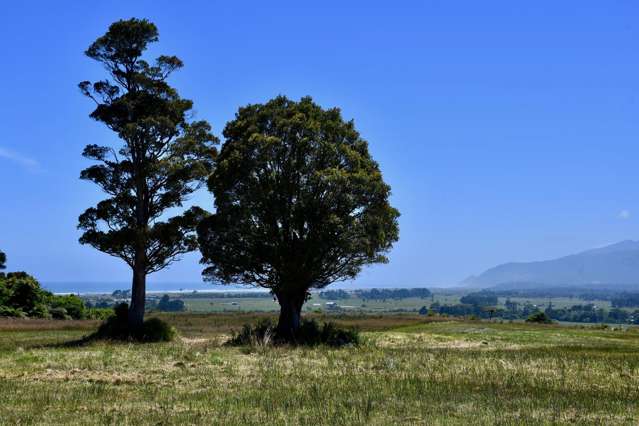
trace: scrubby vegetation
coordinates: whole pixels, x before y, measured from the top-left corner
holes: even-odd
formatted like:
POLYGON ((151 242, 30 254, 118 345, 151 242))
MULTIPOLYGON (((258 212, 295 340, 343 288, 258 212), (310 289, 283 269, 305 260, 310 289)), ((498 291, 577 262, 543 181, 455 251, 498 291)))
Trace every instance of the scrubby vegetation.
POLYGON ((14 272, 6 274, 0 274, 0 316, 66 319, 104 318, 104 312, 99 309, 87 309, 81 298, 73 294, 65 295, 55 295, 43 289, 35 278, 24 272, 14 272))
POLYGON ((291 344, 301 346, 310 346, 323 345, 335 347, 340 347, 350 345, 357 345, 361 342, 359 333, 356 329, 339 327, 333 322, 327 322, 320 324, 314 319, 303 319, 300 326, 292 339, 287 336, 282 336, 278 334, 278 330, 276 326, 269 318, 259 321, 256 325, 245 324, 240 332, 236 333, 227 343, 234 346, 240 346, 244 345, 253 346, 266 346, 274 344, 291 344))
POLYGON ((319 294, 322 299, 333 300, 348 299, 352 297, 356 297, 365 300, 396 300, 410 298, 420 298, 424 299, 432 296, 431 292, 426 288, 405 288, 401 289, 375 289, 365 290, 359 289, 351 291, 339 290, 328 290, 320 292, 319 294))
POLYGON ((530 303, 519 303, 506 300, 505 307, 464 304, 443 305, 437 302, 430 305, 430 310, 438 314, 460 317, 474 316, 480 318, 496 318, 510 320, 524 320, 537 313, 542 312, 553 320, 566 322, 597 323, 639 324, 639 310, 631 311, 617 308, 605 309, 591 303, 577 304, 567 307, 559 308, 553 307, 551 303, 546 307, 534 305, 530 303))
POLYGON ((171 300, 169 296, 164 294, 157 304, 157 309, 161 311, 170 312, 179 312, 185 310, 185 306, 183 300, 177 299, 171 300))
POLYGON ((461 297, 460 300, 461 303, 476 306, 496 306, 498 303, 498 298, 496 294, 492 292, 488 291, 477 292, 471 293, 461 297))
POLYGON ((88 336, 87 340, 134 340, 146 342, 159 342, 172 341, 177 335, 175 328, 158 318, 152 318, 145 320, 141 329, 133 331, 128 327, 129 306, 124 303, 115 306, 113 314, 110 316, 101 324, 96 332, 88 336))

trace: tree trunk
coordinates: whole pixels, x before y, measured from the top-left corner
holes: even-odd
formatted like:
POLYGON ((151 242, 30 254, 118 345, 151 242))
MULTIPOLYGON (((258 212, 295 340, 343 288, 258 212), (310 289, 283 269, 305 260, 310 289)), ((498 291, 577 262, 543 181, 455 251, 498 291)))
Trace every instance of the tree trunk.
POLYGON ((277 329, 280 337, 290 341, 295 339, 295 335, 300 326, 301 320, 301 310, 305 299, 304 295, 298 296, 293 296, 285 294, 277 294, 277 298, 280 305, 280 312, 277 329))
MULTIPOLYGON (((136 210, 136 223, 137 227, 136 231, 135 254, 133 269, 133 276, 131 296, 131 303, 129 307, 128 320, 129 333, 137 337, 141 333, 144 319, 145 306, 147 265, 146 250, 146 231, 148 223, 148 218, 144 194, 146 189, 144 180, 141 173, 141 166, 138 161, 133 161, 136 165, 136 185, 137 189, 136 210)), ((135 158, 139 159, 144 157, 141 153, 136 153, 135 158)))
POLYGON ((144 268, 136 264, 133 271, 133 276, 131 298, 131 303, 129 307, 128 320, 128 326, 130 333, 135 335, 141 331, 144 319, 145 308, 146 280, 146 272, 144 268))

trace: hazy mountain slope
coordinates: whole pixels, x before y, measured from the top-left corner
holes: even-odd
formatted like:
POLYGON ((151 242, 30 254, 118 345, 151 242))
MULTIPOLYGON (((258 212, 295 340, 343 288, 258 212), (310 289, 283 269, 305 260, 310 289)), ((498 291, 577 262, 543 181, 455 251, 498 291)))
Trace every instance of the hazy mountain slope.
POLYGON ((613 284, 625 286, 639 284, 639 241, 624 241, 619 243, 552 260, 532 262, 506 263, 487 270, 478 276, 469 277, 462 284, 474 286, 492 286, 504 284, 534 284, 555 285, 613 284))

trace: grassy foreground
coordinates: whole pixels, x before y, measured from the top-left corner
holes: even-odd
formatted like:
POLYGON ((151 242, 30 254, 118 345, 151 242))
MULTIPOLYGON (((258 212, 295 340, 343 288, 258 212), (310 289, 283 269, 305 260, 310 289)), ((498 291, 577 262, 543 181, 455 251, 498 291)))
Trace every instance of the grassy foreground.
POLYGON ((230 331, 257 315, 184 315, 163 316, 177 327, 182 337, 174 343, 150 344, 96 343, 82 347, 67 344, 94 330, 95 322, 0 320, 0 423, 5 424, 376 424, 637 424, 639 420, 639 331, 477 322, 434 321, 427 323, 419 317, 371 317, 340 320, 365 330, 365 343, 359 348, 234 348, 222 346, 230 331))

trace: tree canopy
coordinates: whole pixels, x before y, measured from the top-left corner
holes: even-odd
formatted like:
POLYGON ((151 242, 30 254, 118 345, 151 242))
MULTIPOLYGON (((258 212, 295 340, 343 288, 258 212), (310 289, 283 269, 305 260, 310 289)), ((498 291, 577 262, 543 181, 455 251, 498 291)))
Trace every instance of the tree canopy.
POLYGON ((0 251, 0 270, 2 270, 6 269, 6 256, 4 252, 0 251))
POLYGON ((142 57, 149 44, 158 41, 158 30, 154 24, 146 20, 130 19, 116 22, 85 51, 86 55, 103 65, 109 78, 92 83, 86 80, 79 84, 82 93, 95 102, 96 107, 90 116, 116 133, 123 144, 117 148, 92 144, 86 146, 82 155, 98 163, 82 171, 81 178, 96 183, 108 197, 80 215, 78 227, 84 231, 79 241, 125 261, 133 270, 132 298, 129 317, 132 328, 140 327, 143 320, 146 275, 161 270, 184 254, 197 248, 195 226, 205 213, 201 209, 193 208, 181 214, 166 218, 167 210, 181 207, 186 198, 203 184, 212 169, 217 139, 211 133, 211 126, 205 121, 189 121, 192 111, 192 102, 179 96, 176 90, 167 83, 168 77, 184 65, 176 56, 160 56, 151 64, 142 57))
POLYGON ((475 305, 480 306, 494 306, 498 304, 498 298, 496 294, 490 291, 483 290, 479 292, 470 293, 460 298, 460 302, 463 304, 475 305))
POLYGON ((398 238, 398 211, 389 204, 390 188, 384 181, 379 166, 370 156, 367 143, 356 130, 353 121, 343 121, 339 108, 323 109, 308 96, 296 102, 280 96, 264 104, 255 104, 240 108, 234 119, 224 129, 225 142, 208 183, 209 190, 214 194, 216 213, 203 220, 198 227, 198 233, 205 278, 226 283, 254 284, 270 289, 276 296, 281 306, 279 330, 284 333, 294 332, 299 326, 301 308, 311 289, 324 287, 336 281, 353 279, 364 265, 387 261, 386 254, 398 238))

